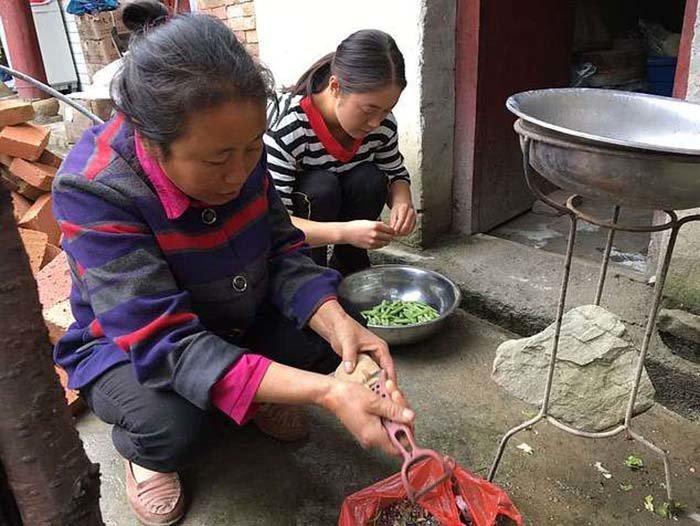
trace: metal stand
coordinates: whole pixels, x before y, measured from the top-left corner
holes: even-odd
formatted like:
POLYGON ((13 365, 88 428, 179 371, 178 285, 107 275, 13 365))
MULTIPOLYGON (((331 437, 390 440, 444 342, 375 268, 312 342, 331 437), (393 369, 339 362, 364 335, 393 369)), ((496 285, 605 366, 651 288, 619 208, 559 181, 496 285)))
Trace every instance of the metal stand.
POLYGON ((569 217, 570 225, 564 270, 557 312, 554 339, 547 379, 539 413, 533 418, 511 429, 503 436, 488 476, 488 481, 493 481, 507 443, 517 433, 543 420, 564 431, 576 436, 594 439, 612 437, 624 432, 628 438, 638 441, 662 457, 664 465, 668 501, 672 502, 672 489, 668 453, 631 429, 631 422, 646 357, 656 325, 658 311, 662 297, 662 293, 679 230, 685 224, 700 219, 700 215, 693 215, 679 219, 674 211, 663 211, 669 216, 669 221, 660 225, 627 225, 619 224, 620 207, 615 205, 611 221, 602 220, 586 214, 580 208, 583 198, 576 195, 571 196, 564 207, 550 199, 537 187, 530 163, 530 139, 524 138, 522 147, 525 177, 529 188, 538 199, 569 217), (657 232, 670 230, 670 237, 657 278, 654 288, 654 297, 650 310, 641 350, 634 373, 634 383, 630 394, 623 424, 608 431, 600 432, 588 432, 577 429, 563 423, 549 414, 550 399, 559 346, 562 322, 565 306, 578 224, 579 219, 609 230, 594 301, 595 305, 600 304, 605 283, 611 252, 616 231, 640 232, 657 232))

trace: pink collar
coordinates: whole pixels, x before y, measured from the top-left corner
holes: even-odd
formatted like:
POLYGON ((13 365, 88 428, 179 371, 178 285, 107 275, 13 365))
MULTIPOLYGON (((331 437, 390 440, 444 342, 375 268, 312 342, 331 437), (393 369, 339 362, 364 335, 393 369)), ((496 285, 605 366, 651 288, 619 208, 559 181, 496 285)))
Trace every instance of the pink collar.
POLYGON ((180 190, 168 177, 165 173, 157 160, 147 152, 139 137, 135 134, 134 139, 136 154, 139 162, 145 174, 153 185, 165 211, 168 219, 177 219, 183 214, 192 203, 190 197, 180 190))

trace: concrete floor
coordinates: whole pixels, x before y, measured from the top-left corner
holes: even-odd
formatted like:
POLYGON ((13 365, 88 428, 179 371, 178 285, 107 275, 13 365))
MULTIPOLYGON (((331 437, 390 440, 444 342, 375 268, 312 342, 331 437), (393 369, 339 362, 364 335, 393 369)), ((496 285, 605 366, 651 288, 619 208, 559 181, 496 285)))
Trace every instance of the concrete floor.
MULTIPOLYGON (((490 232, 490 235, 509 240, 531 247, 558 254, 565 254, 569 229, 569 217, 554 217, 531 211, 515 218, 490 232)), ((611 258, 613 265, 644 275, 647 269, 647 256, 650 234, 646 233, 633 233, 620 231, 616 233, 611 258)), ((575 249, 575 256, 598 264, 601 260, 606 243, 608 231, 595 225, 580 221, 577 227, 577 243, 575 249)), ((652 211, 630 210, 626 209, 621 211, 620 222, 635 225, 651 225, 652 211)), ((611 213, 610 206, 593 203, 583 207, 583 210, 598 218, 608 219, 611 213)), ((546 209, 542 204, 538 209, 546 209)))
MULTIPOLYGON (((398 470, 399 462, 359 448, 331 416, 314 411, 311 438, 298 444, 284 445, 262 435, 252 426, 237 430, 234 425, 219 425, 206 445, 197 464, 183 474, 191 502, 185 526, 248 525, 335 525, 343 497, 398 470)), ((657 525, 663 520, 642 508, 645 495, 653 495, 657 501, 664 498, 662 463, 652 453, 621 437, 596 441, 574 438, 542 424, 513 438, 507 450, 496 481, 506 489, 530 525, 657 525), (641 472, 632 472, 622 464, 630 453, 641 455, 647 465, 641 472), (614 475, 606 480, 593 465, 598 461, 614 475), (530 456, 515 447, 524 442, 534 449, 530 456), (633 484, 629 492, 620 490, 620 483, 633 484)), ((501 433, 523 420, 532 408, 510 397, 491 381, 489 374, 496 347, 510 335, 503 330, 460 311, 452 318, 449 329, 432 340, 412 348, 395 349, 401 383, 418 413, 417 436, 418 443, 451 455, 466 468, 485 476, 501 433)), ((700 523, 700 427, 657 405, 634 421, 637 430, 671 452, 671 466, 676 498, 688 506, 688 513, 699 517, 680 519, 684 524, 700 523)), ((136 525, 123 493, 124 476, 122 463, 111 446, 109 427, 88 414, 77 425, 91 459, 102 464, 102 511, 107 525, 136 525)))

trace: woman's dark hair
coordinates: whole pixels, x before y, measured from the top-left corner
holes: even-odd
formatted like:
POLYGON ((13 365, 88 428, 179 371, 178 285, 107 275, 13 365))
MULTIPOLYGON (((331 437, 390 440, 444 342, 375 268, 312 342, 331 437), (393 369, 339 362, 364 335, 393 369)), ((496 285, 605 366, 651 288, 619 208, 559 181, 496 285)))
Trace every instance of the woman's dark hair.
POLYGON ((201 14, 186 14, 170 17, 166 7, 155 0, 138 0, 124 5, 123 22, 132 32, 128 53, 124 56, 121 70, 112 82, 111 93, 116 108, 124 114, 142 136, 168 154, 170 145, 184 133, 187 118, 192 112, 204 110, 229 101, 259 101, 264 103, 274 95, 274 85, 270 72, 255 62, 224 23, 213 17, 201 14))
POLYGON ((406 85, 404 58, 393 38, 388 34, 379 30, 360 30, 350 35, 339 44, 336 51, 323 57, 310 67, 290 90, 292 94, 310 95, 321 91, 326 88, 331 75, 337 76, 342 93, 366 93, 380 90, 391 85, 403 89, 406 85))

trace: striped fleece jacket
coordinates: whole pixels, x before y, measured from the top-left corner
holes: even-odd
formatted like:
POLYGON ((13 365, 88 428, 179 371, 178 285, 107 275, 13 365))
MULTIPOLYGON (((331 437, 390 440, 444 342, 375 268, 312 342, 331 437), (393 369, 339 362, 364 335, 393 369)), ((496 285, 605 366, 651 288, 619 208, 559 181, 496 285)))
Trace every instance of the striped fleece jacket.
POLYGON ((169 219, 154 187, 145 174, 136 155, 133 128, 119 114, 110 121, 86 132, 65 160, 53 184, 54 211, 63 234, 63 245, 71 267, 72 281, 71 305, 76 321, 54 348, 54 360, 68 372, 70 388, 81 388, 118 363, 132 362, 138 381, 150 387, 173 390, 203 410, 211 407, 210 389, 228 372, 245 350, 235 344, 236 337, 251 324, 260 305, 269 301, 301 329, 319 305, 335 294, 340 277, 335 271, 316 266, 307 256, 303 233, 293 227, 270 178, 264 154, 237 198, 224 205, 211 207, 192 205, 177 219, 169 219))

